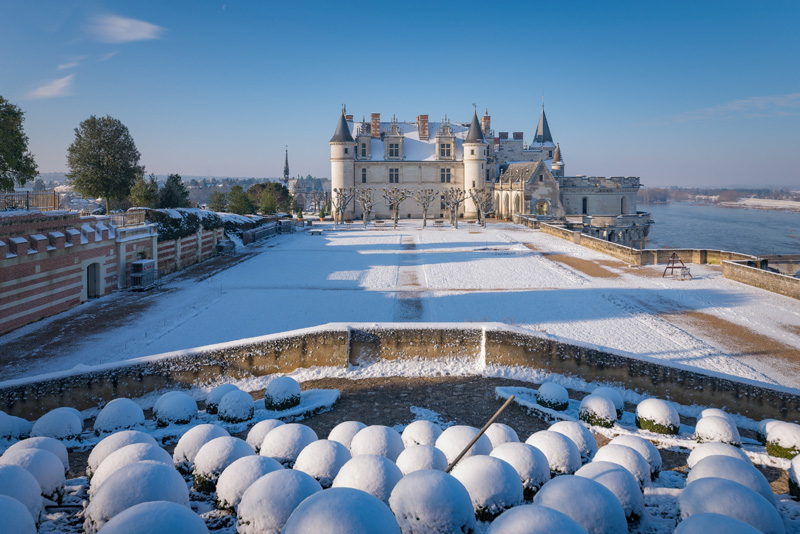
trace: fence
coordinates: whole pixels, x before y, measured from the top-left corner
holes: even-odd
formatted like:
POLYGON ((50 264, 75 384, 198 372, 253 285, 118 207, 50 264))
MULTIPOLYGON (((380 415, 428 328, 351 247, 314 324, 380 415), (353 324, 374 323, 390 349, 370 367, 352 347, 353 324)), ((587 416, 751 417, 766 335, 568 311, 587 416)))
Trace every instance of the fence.
POLYGON ((0 193, 0 210, 26 210, 53 211, 59 209, 60 194, 54 191, 35 192, 29 191, 24 192, 10 193, 0 193))
POLYGON ((109 216, 111 224, 116 227, 130 227, 144 225, 146 221, 144 211, 135 211, 133 212, 115 214, 110 214, 109 216))

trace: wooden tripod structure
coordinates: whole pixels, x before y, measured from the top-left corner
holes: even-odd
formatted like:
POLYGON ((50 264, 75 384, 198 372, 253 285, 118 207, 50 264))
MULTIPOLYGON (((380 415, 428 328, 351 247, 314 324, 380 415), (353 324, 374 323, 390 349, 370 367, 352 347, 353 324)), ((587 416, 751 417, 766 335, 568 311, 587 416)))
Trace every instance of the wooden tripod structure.
POLYGON ((668 262, 662 277, 666 277, 667 271, 669 271, 671 276, 675 276, 674 270, 679 269, 680 271, 680 279, 692 278, 690 270, 682 261, 676 252, 673 252, 668 262), (676 262, 680 262, 680 266, 677 265, 676 262))

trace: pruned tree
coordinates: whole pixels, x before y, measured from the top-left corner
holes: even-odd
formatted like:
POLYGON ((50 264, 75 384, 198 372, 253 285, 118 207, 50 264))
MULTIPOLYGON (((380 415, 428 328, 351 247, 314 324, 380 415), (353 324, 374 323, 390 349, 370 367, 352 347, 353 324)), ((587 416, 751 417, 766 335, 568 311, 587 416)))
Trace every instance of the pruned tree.
POLYGON ((383 189, 383 197, 387 206, 392 210, 393 224, 393 228, 397 227, 399 216, 399 209, 402 202, 408 198, 410 194, 410 190, 393 187, 394 188, 387 188, 383 189))
POLYGON ((151 173, 148 180, 145 180, 144 175, 138 175, 130 191, 130 201, 134 207, 157 208, 159 203, 159 187, 155 175, 151 173))
POLYGON ((374 203, 373 192, 372 188, 365 188, 363 189, 358 189, 356 193, 356 202, 361 206, 363 214, 363 226, 366 230, 374 203))
POLYGON ((0 191, 13 189, 15 184, 21 186, 37 175, 37 167, 33 156, 28 149, 28 138, 23 131, 24 112, 18 107, 0 96, 0 191))
POLYGON ((334 227, 335 229, 337 224, 343 221, 345 212, 349 203, 355 198, 355 188, 350 187, 348 188, 337 188, 333 189, 333 195, 331 195, 331 204, 333 209, 334 227))
POLYGON ((466 198, 466 192, 459 188, 452 187, 445 190, 444 195, 444 200, 449 212, 451 224, 454 228, 458 228, 458 211, 460 206, 466 198))
POLYGON ((470 189, 470 196, 475 204, 478 212, 478 216, 480 224, 484 229, 486 226, 486 215, 492 208, 492 191, 485 189, 470 189))
POLYGON ((439 197, 438 191, 434 189, 421 189, 413 192, 412 195, 413 200, 419 205, 423 213, 423 217, 422 228, 426 228, 427 214, 430 204, 439 197))

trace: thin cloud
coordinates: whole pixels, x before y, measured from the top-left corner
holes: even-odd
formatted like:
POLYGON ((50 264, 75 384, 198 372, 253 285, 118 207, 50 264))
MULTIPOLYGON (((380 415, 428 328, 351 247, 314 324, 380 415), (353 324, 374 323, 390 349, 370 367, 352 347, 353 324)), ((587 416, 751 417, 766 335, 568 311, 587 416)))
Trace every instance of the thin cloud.
POLYGON ((110 52, 103 55, 99 60, 99 62, 103 62, 108 60, 112 58, 118 54, 118 53, 119 52, 115 51, 114 52, 110 52))
POLYGON ((53 81, 37 88, 30 92, 27 96, 30 99, 46 99, 59 97, 69 95, 71 90, 74 77, 74 73, 53 81))
POLYGON ((60 64, 58 65, 57 70, 64 70, 74 68, 79 66, 81 64, 77 61, 73 61, 68 63, 60 64))
POLYGON ((671 121, 676 123, 723 118, 733 118, 737 117, 754 118, 796 115, 800 113, 800 93, 790 93, 792 94, 751 97, 727 102, 716 106, 699 109, 682 113, 672 117, 671 121))
POLYGON ((92 35, 101 42, 114 43, 123 43, 136 41, 158 39, 163 33, 166 30, 162 27, 140 20, 113 15, 101 15, 93 18, 90 24, 89 30, 92 35))

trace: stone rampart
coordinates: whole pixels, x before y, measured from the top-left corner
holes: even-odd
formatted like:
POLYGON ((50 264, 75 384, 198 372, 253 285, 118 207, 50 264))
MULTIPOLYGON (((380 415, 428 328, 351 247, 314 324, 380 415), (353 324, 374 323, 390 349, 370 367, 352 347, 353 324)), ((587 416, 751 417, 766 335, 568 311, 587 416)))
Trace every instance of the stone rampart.
POLYGON ((746 265, 746 261, 732 261, 726 260, 722 262, 723 276, 726 278, 800 300, 800 279, 746 265))

